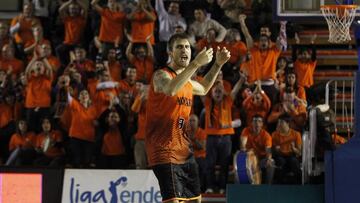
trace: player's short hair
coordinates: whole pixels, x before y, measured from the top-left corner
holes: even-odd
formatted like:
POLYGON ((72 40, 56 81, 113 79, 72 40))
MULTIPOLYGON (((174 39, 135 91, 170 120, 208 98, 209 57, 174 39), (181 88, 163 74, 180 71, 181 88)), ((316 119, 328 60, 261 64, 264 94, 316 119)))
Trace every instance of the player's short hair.
POLYGON ((177 33, 173 35, 172 35, 169 40, 168 43, 168 49, 166 50, 172 51, 174 43, 178 40, 184 39, 189 40, 189 36, 185 33, 177 33))

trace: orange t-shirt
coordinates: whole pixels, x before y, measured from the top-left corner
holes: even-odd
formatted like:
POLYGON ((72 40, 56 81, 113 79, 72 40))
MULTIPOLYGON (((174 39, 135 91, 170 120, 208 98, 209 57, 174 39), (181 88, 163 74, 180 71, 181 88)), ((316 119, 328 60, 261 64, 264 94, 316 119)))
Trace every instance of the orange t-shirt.
POLYGON ((93 100, 99 116, 107 109, 110 103, 111 98, 113 98, 109 95, 117 96, 118 94, 118 89, 116 88, 105 88, 107 89, 97 90, 95 95, 94 100, 93 100))
POLYGON ((274 147, 279 146, 280 146, 280 153, 286 156, 291 155, 293 152, 291 148, 291 143, 294 143, 297 149, 301 149, 302 145, 302 142, 300 133, 292 129, 290 129, 288 135, 281 135, 280 132, 276 131, 272 133, 272 139, 273 145, 274 147))
POLYGON ((18 22, 20 23, 20 27, 19 31, 15 34, 15 42, 18 44, 26 44, 28 41, 33 39, 32 26, 33 21, 38 22, 39 22, 37 18, 33 17, 29 19, 18 16, 17 16, 11 20, 11 26, 13 26, 17 24, 18 22))
POLYGON ((33 108, 40 107, 45 108, 50 107, 51 101, 51 83, 52 83, 51 79, 44 75, 41 75, 36 77, 32 75, 28 81, 28 82, 26 90, 25 107, 29 108, 33 108))
POLYGON ((238 41, 234 43, 223 43, 224 46, 230 51, 231 55, 229 62, 232 64, 236 64, 241 58, 241 57, 246 55, 247 48, 245 44, 246 43, 240 42, 242 41, 238 41))
POLYGON ((24 70, 24 63, 22 61, 15 58, 14 59, 6 60, 4 59, 0 61, 0 69, 6 71, 11 67, 12 67, 12 76, 15 76, 17 78, 21 72, 22 73, 24 70))
POLYGON ((84 75, 85 77, 84 72, 88 71, 91 72, 89 71, 94 71, 96 70, 95 65, 93 61, 89 59, 85 59, 85 60, 80 63, 81 62, 76 62, 75 65, 75 69, 79 71, 79 73, 81 73, 84 78, 84 75))
POLYGON ((9 124, 9 122, 13 120, 14 119, 13 112, 13 106, 9 105, 5 103, 0 103, 0 128, 2 128, 9 124))
POLYGON ((109 63, 109 68, 111 77, 113 81, 115 81, 119 82, 121 79, 122 67, 120 63, 116 61, 115 63, 109 63))
POLYGON ((146 59, 144 60, 140 60, 136 57, 134 57, 132 61, 129 62, 136 68, 136 80, 139 81, 143 81, 147 84, 149 84, 151 80, 153 72, 154 72, 154 62, 152 58, 153 57, 146 57, 146 59))
MULTIPOLYGON (((146 19, 146 14, 143 12, 139 11, 134 14, 134 20, 131 21, 131 36, 133 40, 133 43, 146 43, 146 38, 150 35, 154 33, 155 23, 155 21, 150 21, 146 19)), ((155 40, 154 35, 152 35, 150 41, 153 46, 155 44, 155 40)), ((150 12, 154 15, 156 14, 154 12, 150 12)))
POLYGON ((66 106, 63 112, 60 117, 60 121, 61 127, 67 131, 68 132, 71 126, 72 120, 71 110, 69 106, 66 106))
POLYGON ((131 85, 125 80, 120 80, 119 85, 119 92, 125 92, 129 93, 129 95, 133 98, 135 98, 138 92, 136 89, 136 85, 134 84, 135 85, 131 85))
POLYGON ((221 43, 219 42, 213 41, 215 42, 208 42, 206 38, 201 38, 203 39, 198 40, 196 44, 196 48, 199 52, 200 51, 205 47, 209 48, 213 48, 214 51, 216 51, 218 46, 221 47, 221 43))
MULTIPOLYGON (((291 128, 296 130, 301 131, 305 124, 306 124, 307 118, 307 113, 306 108, 304 105, 300 104, 296 104, 295 107, 295 111, 289 113, 292 119, 290 122, 290 126, 291 128)), ((282 103, 277 103, 279 104, 274 105, 271 112, 268 117, 268 119, 267 119, 269 123, 275 123, 281 115, 284 110, 283 109, 282 103)))
POLYGON ((225 135, 234 134, 234 130, 231 126, 232 118, 232 107, 233 101, 231 97, 229 96, 224 96, 223 101, 219 104, 214 104, 210 96, 207 96, 205 100, 205 130, 206 134, 211 135, 225 135))
POLYGON ((96 88, 99 82, 98 80, 89 80, 87 84, 87 89, 89 93, 91 100, 94 100, 96 98, 96 94, 97 92, 96 88))
POLYGON ((254 135, 252 131, 252 127, 250 126, 244 129, 241 134, 242 137, 247 137, 246 149, 248 150, 253 149, 255 153, 259 158, 263 158, 266 156, 267 152, 266 153, 266 148, 271 148, 272 146, 272 138, 268 132, 263 129, 260 133, 259 135, 254 135))
MULTIPOLYGON (((192 95, 193 88, 190 82, 188 82, 173 96, 169 96, 162 93, 158 93, 154 91, 153 81, 150 86, 146 110, 146 136, 145 141, 149 164, 149 166, 154 166, 154 165, 167 163, 182 164, 186 161, 191 153, 189 139, 186 135, 185 130, 191 109, 193 93, 192 95)), ((176 73, 169 69, 162 69, 173 78, 176 76, 176 73)))
POLYGON ((83 32, 85 28, 86 23, 86 19, 84 17, 80 16, 74 17, 67 16, 63 18, 65 33, 64 42, 62 43, 69 45, 75 45, 80 43, 82 39, 83 35, 83 32))
POLYGON ((242 104, 242 106, 244 109, 246 113, 246 120, 247 126, 250 126, 252 122, 253 117, 258 114, 262 116, 264 118, 266 118, 271 108, 271 102, 267 95, 264 93, 262 93, 262 96, 263 100, 262 105, 256 106, 253 101, 253 97, 249 97, 244 100, 242 104))
POLYGON ((110 156, 118 155, 122 155, 125 154, 125 148, 123 144, 122 137, 121 133, 118 128, 114 128, 116 129, 108 129, 110 130, 105 133, 103 140, 102 150, 102 154, 110 156))
POLYGON ((36 142, 36 138, 34 134, 35 133, 29 132, 28 131, 25 135, 21 135, 17 133, 13 134, 10 140, 9 145, 9 151, 13 151, 14 150, 18 147, 22 147, 30 145, 30 146, 34 147, 36 142))
POLYGON ((99 36, 99 40, 103 42, 107 42, 114 43, 116 38, 120 36, 120 44, 123 40, 123 37, 124 23, 126 16, 126 14, 120 11, 114 12, 107 8, 104 8, 100 14, 101 16, 101 23, 99 36))
MULTIPOLYGON (((197 150, 196 145, 193 141, 192 145, 193 143, 194 151, 194 157, 197 158, 205 158, 206 156, 206 148, 204 149, 198 149, 197 150)), ((203 129, 199 128, 196 131, 195 135, 195 139, 199 141, 206 141, 207 137, 207 135, 203 129)))
POLYGON ((313 75, 316 67, 317 62, 316 61, 312 61, 305 63, 299 61, 301 60, 296 60, 294 64, 294 67, 297 78, 298 85, 303 87, 307 88, 311 87, 314 83, 313 79, 313 75))
POLYGON ((254 47, 251 51, 251 59, 247 62, 243 63, 241 69, 246 69, 246 72, 248 72, 248 82, 251 83, 255 82, 255 81, 260 79, 261 80, 276 79, 276 66, 277 60, 280 55, 281 51, 275 47, 273 47, 265 51, 261 51, 256 47, 254 47))
POLYGON ((56 74, 58 70, 61 66, 60 60, 56 57, 54 56, 50 56, 48 57, 47 58, 47 59, 52 68, 54 74, 56 74))
POLYGON ((93 106, 86 108, 84 106, 74 99, 72 99, 69 105, 69 106, 71 110, 71 124, 69 132, 69 136, 72 137, 79 139, 84 140, 91 142, 95 142, 95 129, 94 122, 96 118, 97 115, 96 108, 93 106))
MULTIPOLYGON (((53 146, 49 146, 48 150, 44 153, 47 157, 56 157, 64 155, 64 150, 61 148, 53 146)), ((45 140, 46 136, 44 133, 41 133, 36 136, 36 145, 34 145, 38 148, 43 148, 43 144, 45 140)), ((58 131, 51 131, 49 136, 53 141, 54 142, 61 142, 62 140, 62 136, 60 132, 58 131)))

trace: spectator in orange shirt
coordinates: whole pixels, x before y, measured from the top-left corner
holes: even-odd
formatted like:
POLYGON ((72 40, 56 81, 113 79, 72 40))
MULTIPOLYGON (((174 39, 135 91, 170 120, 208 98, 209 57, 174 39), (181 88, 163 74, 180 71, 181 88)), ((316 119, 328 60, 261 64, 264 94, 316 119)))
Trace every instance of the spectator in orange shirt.
POLYGON ((262 179, 264 183, 271 184, 273 180, 275 169, 275 165, 274 161, 272 157, 272 150, 271 152, 272 144, 272 139, 269 133, 263 128, 264 124, 264 118, 260 115, 255 115, 252 120, 252 124, 244 129, 241 134, 240 141, 240 149, 244 151, 248 151, 253 150, 258 159, 259 159, 260 167, 262 170, 262 179))
POLYGON ((111 75, 111 79, 112 77, 113 81, 115 81, 119 82, 122 78, 122 65, 119 61, 119 60, 121 56, 120 50, 115 48, 113 49, 109 49, 107 57, 107 61, 109 69, 111 75))
POLYGON ((12 19, 11 23, 10 32, 13 37, 14 35, 16 45, 18 49, 20 56, 18 57, 23 58, 23 53, 24 45, 28 43, 29 41, 34 39, 32 31, 32 27, 37 25, 41 25, 40 21, 33 15, 33 5, 30 3, 24 3, 22 13, 12 19))
POLYGON ((289 64, 289 62, 287 58, 283 56, 280 56, 278 59, 276 67, 276 78, 275 85, 277 89, 281 89, 285 86, 286 78, 285 73, 286 75, 286 71, 288 71, 288 69, 292 68, 293 64, 289 64))
POLYGON ((89 84, 88 83, 94 82, 95 74, 95 70, 96 70, 94 62, 86 57, 86 50, 81 46, 76 46, 74 50, 74 59, 71 64, 72 64, 74 69, 79 73, 81 74, 82 82, 85 86, 89 84))
POLYGON ((206 33, 206 36, 203 38, 198 40, 196 44, 196 53, 200 52, 204 47, 209 48, 213 48, 215 51, 219 45, 220 47, 220 42, 218 42, 216 41, 216 37, 218 33, 217 33, 216 29, 213 28, 209 28, 206 33))
POLYGON ((137 72, 136 68, 132 67, 133 66, 128 66, 126 70, 126 72, 125 79, 121 80, 120 79, 119 86, 120 92, 125 92, 129 94, 132 99, 134 99, 137 94, 136 84, 137 72))
POLYGON ((36 136, 36 138, 35 147, 39 154, 38 155, 39 157, 34 161, 34 165, 37 166, 41 166, 60 167, 64 165, 65 163, 65 157, 64 159, 65 152, 62 146, 63 139, 62 136, 60 132, 53 129, 53 124, 52 124, 50 119, 48 118, 43 118, 41 123, 42 127, 42 132, 36 136))
POLYGON ((100 14, 101 18, 101 24, 100 28, 99 39, 102 45, 103 56, 107 56, 109 48, 114 48, 114 44, 117 39, 119 45, 123 43, 124 30, 124 26, 126 15, 122 10, 121 5, 115 1, 117 0, 107 0, 107 8, 103 8, 97 3, 101 0, 92 0, 91 4, 92 4, 96 11, 100 14))
POLYGON ((28 165, 32 165, 33 162, 36 157, 36 151, 34 150, 35 144, 35 134, 29 131, 28 128, 26 120, 22 119, 19 119, 17 123, 17 128, 16 133, 12 135, 10 141, 9 146, 9 150, 11 154, 8 161, 7 159, 7 165, 13 165, 17 166, 28 165))
MULTIPOLYGON (((252 37, 248 33, 244 33, 246 37, 247 46, 249 51, 249 55, 247 58, 247 62, 243 64, 242 68, 244 72, 247 72, 248 78, 248 82, 252 84, 253 83, 258 80, 261 80, 262 84, 262 88, 266 93, 269 97, 272 103, 276 103, 278 96, 278 91, 275 87, 276 73, 276 64, 279 57, 282 51, 286 49, 287 44, 287 40, 285 32, 286 23, 282 22, 281 25, 279 37, 277 39, 275 46, 272 46, 270 37, 268 35, 262 34, 259 39, 259 44, 254 44, 252 37)), ((244 18, 241 22, 242 30, 247 29, 244 20, 244 18)))
POLYGON ((99 41, 98 37, 95 37, 94 39, 96 47, 98 48, 98 53, 96 57, 96 63, 98 63, 102 62, 108 66, 111 76, 112 80, 115 81, 119 82, 122 78, 122 65, 120 61, 122 57, 122 52, 121 48, 119 44, 118 37, 115 41, 114 47, 109 49, 107 54, 104 58, 103 51, 103 46, 101 42, 99 41))
POLYGON ((205 131, 207 135, 206 147, 207 175, 206 193, 213 193, 216 186, 214 178, 215 176, 215 166, 218 161, 221 167, 219 178, 219 192, 224 194, 228 175, 228 164, 230 159, 232 143, 231 137, 234 133, 232 115, 232 106, 238 92, 245 81, 245 77, 241 77, 232 89, 230 94, 226 94, 224 87, 221 81, 216 81, 213 87, 212 87, 210 95, 205 98, 205 131))
POLYGON ((238 77, 238 71, 241 63, 244 59, 246 55, 247 49, 246 45, 241 40, 240 34, 238 30, 234 28, 230 28, 232 29, 228 29, 224 40, 223 43, 231 53, 231 57, 228 63, 226 63, 224 68, 223 69, 224 75, 226 80, 230 81, 234 81, 234 77, 238 77))
POLYGON ((113 97, 108 107, 101 115, 98 120, 99 120, 100 128, 102 129, 101 134, 101 141, 100 139, 101 147, 101 154, 98 160, 98 167, 101 168, 119 169, 124 169, 128 168, 128 160, 126 148, 125 144, 126 128, 125 114, 119 106, 119 100, 115 97, 113 97))
POLYGON ((0 70, 3 70, 7 72, 10 71, 12 74, 12 78, 18 78, 20 74, 20 73, 24 71, 24 65, 22 61, 16 58, 15 57, 15 51, 14 47, 10 44, 7 44, 2 47, 2 48, 0 64, 0 70))
MULTIPOLYGON (((69 131, 70 141, 70 146, 72 162, 73 166, 77 168, 87 167, 91 166, 94 153, 95 141, 95 130, 96 120, 97 114, 95 106, 91 105, 89 94, 87 90, 82 90, 79 95, 79 102, 68 94, 68 104, 67 108, 69 108, 71 116, 71 122, 69 131)), ((70 86, 67 83, 66 86, 70 86)))
POLYGON ((27 82, 25 101, 25 106, 27 109, 26 114, 27 122, 29 125, 29 129, 37 133, 41 132, 40 119, 50 114, 51 96, 51 92, 52 88, 51 85, 53 77, 53 73, 52 68, 46 58, 40 60, 34 51, 34 56, 28 65, 25 71, 27 82))
POLYGON ((62 4, 59 9, 59 13, 64 25, 65 34, 63 43, 56 47, 56 51, 57 55, 62 63, 65 67, 69 62, 69 51, 73 49, 77 45, 81 45, 83 37, 83 32, 85 29, 87 17, 87 13, 86 6, 82 4, 79 0, 69 0, 62 4))
POLYGON ((150 40, 151 45, 155 44, 154 32, 156 17, 154 10, 151 5, 149 0, 139 0, 136 9, 131 12, 131 13, 127 15, 127 17, 131 24, 131 33, 130 31, 131 38, 133 43, 145 43, 147 42, 147 38, 151 35, 150 40))
POLYGON ((290 88, 294 89, 295 93, 295 94, 298 98, 303 100, 304 105, 307 106, 306 93, 304 88, 298 85, 297 80, 296 74, 293 68, 286 70, 285 77, 284 85, 280 90, 280 98, 282 97, 286 89, 290 87, 290 88))
POLYGON ((281 183, 287 183, 283 181, 287 178, 285 177, 287 172, 291 172, 294 173, 294 179, 291 183, 300 183, 301 177, 301 172, 299 158, 301 155, 302 145, 302 141, 300 133, 290 128, 289 124, 291 119, 292 118, 288 115, 285 114, 279 117, 276 131, 272 133, 273 147, 273 156, 276 164, 279 169, 278 180, 281 183))
POLYGON ((191 114, 189 118, 189 124, 187 131, 188 135, 191 140, 195 159, 198 165, 198 169, 199 173, 201 188, 202 192, 205 192, 206 186, 206 167, 207 169, 206 160, 206 143, 207 135, 203 129, 199 127, 199 122, 198 118, 195 114, 191 114))
POLYGON ((96 86, 96 92, 94 98, 94 105, 96 106, 98 114, 100 115, 104 110, 108 108, 109 105, 111 100, 118 95, 119 91, 119 86, 118 82, 115 82, 111 80, 109 69, 104 67, 103 69, 97 70, 97 74, 99 78, 99 80, 96 86))
POLYGON ((61 66, 60 60, 56 57, 57 56, 52 55, 52 49, 50 44, 44 44, 40 46, 39 47, 39 57, 42 58, 46 58, 51 66, 54 74, 56 75, 57 74, 59 69, 61 66))
POLYGON ((145 146, 145 141, 146 125, 145 127, 146 119, 146 103, 148 95, 148 88, 150 88, 146 85, 142 85, 140 92, 136 97, 131 107, 131 110, 135 113, 137 113, 137 131, 135 135, 135 139, 134 154, 135 164, 137 169, 146 169, 147 167, 147 158, 145 146))
POLYGON ((129 42, 128 46, 126 50, 126 55, 128 60, 136 69, 136 80, 142 82, 146 84, 149 84, 152 77, 152 75, 154 71, 154 56, 153 49, 150 42, 150 37, 151 39, 152 35, 149 35, 146 39, 146 47, 140 44, 138 44, 134 51, 136 53, 132 54, 133 44, 133 39, 128 35, 129 42))
POLYGON ((288 87, 283 94, 281 100, 281 102, 274 105, 270 114, 267 120, 269 124, 273 124, 277 122, 278 118, 282 115, 286 113, 291 116, 292 119, 290 123, 290 127, 295 130, 302 132, 304 126, 305 126, 307 119, 307 114, 306 105, 303 100, 299 98, 295 95, 295 91, 292 87, 288 87))
POLYGON ((31 60, 33 52, 36 51, 38 55, 39 53, 39 47, 45 44, 51 45, 50 44, 50 42, 46 39, 43 38, 43 29, 40 24, 35 26, 33 26, 32 29, 33 39, 29 40, 25 45, 24 43, 24 51, 26 55, 27 53, 27 57, 29 61, 31 60))
POLYGON ((271 108, 271 102, 269 98, 266 93, 262 90, 260 82, 259 82, 256 87, 252 94, 243 101, 242 106, 245 111, 246 115, 246 120, 247 126, 250 126, 252 122, 255 115, 260 115, 264 118, 266 118, 271 108))
MULTIPOLYGON (((301 47, 299 46, 300 42, 300 40, 297 34, 295 36, 296 43, 293 47, 292 52, 292 59, 294 62, 294 66, 295 72, 297 76, 297 79, 299 86, 304 87, 307 92, 314 83, 313 78, 313 76, 317 63, 317 59, 316 48, 314 44, 317 37, 316 33, 310 38, 311 47, 309 50, 307 47, 301 47)), ((309 91, 307 95, 309 95, 310 97, 309 93, 309 91)))

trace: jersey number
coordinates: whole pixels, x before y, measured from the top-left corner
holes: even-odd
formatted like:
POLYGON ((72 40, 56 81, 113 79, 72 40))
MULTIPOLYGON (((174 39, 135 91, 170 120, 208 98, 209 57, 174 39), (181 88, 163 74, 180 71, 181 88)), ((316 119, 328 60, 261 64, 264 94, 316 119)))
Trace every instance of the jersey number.
POLYGON ((181 129, 183 129, 185 124, 185 119, 183 118, 179 118, 178 124, 178 128, 181 129))

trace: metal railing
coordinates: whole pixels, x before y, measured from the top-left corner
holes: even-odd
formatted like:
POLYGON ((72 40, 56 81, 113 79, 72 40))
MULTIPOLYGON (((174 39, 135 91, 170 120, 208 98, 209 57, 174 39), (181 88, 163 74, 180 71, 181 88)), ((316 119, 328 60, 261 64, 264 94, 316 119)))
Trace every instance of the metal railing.
MULTIPOLYGON (((348 138, 350 138, 350 134, 355 132, 354 125, 354 117, 355 87, 355 74, 354 77, 344 78, 336 78, 331 80, 326 83, 325 94, 325 104, 320 105, 324 108, 333 109, 335 114, 335 133, 339 132, 338 129, 346 130, 348 138)), ((319 163, 317 159, 316 148, 318 128, 317 127, 317 109, 320 106, 312 107, 309 113, 309 131, 305 131, 303 134, 303 139, 302 176, 302 183, 304 184, 308 182, 311 176, 318 176, 323 170, 323 163, 319 163)))

